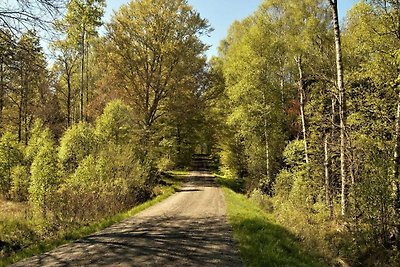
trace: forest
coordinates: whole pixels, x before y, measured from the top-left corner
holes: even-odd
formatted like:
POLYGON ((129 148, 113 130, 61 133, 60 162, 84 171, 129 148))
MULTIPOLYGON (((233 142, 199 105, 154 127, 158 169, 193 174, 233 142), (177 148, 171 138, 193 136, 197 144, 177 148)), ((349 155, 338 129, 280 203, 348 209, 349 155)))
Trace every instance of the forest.
POLYGON ((400 262, 400 18, 400 2, 396 0, 360 0, 341 22, 338 14, 337 0, 264 0, 255 12, 243 20, 234 22, 219 47, 218 56, 207 59, 206 52, 209 47, 200 38, 212 32, 212 25, 184 0, 133 0, 116 11, 108 22, 104 22, 105 0, 16 0, 14 6, 0 6, 0 257, 8 257, 20 249, 124 211, 157 195, 164 176, 170 171, 189 169, 192 154, 209 154, 215 163, 217 175, 227 177, 237 185, 235 189, 275 218, 278 223, 294 233, 305 247, 317 252, 325 261, 345 266, 397 266, 400 262), (10 215, 12 210, 18 210, 18 215, 10 215))

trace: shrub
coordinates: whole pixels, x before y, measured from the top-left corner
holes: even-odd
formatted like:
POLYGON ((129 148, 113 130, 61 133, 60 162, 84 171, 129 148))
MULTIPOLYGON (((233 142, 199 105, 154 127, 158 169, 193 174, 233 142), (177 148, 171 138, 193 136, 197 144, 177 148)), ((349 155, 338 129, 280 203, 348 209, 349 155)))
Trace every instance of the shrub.
POLYGON ((11 172, 12 182, 11 192, 11 196, 14 200, 19 201, 27 201, 29 197, 29 193, 30 177, 29 171, 27 167, 25 166, 18 165, 13 168, 11 172))
POLYGON ((151 190, 147 185, 149 175, 149 171, 145 164, 140 164, 135 158, 132 147, 128 145, 123 147, 110 143, 103 146, 96 156, 90 155, 81 161, 73 174, 67 179, 58 192, 58 200, 53 206, 59 219, 63 221, 78 223, 87 223, 100 218, 114 214, 128 208, 137 203, 149 198, 151 190))
POLYGON ((29 187, 29 200, 34 209, 35 215, 46 218, 47 213, 47 208, 48 204, 51 200, 52 195, 55 191, 59 183, 58 175, 57 160, 57 154, 53 142, 50 138, 46 140, 43 140, 43 146, 39 150, 31 166, 31 183, 29 187))
POLYGON ((296 140, 289 142, 289 143, 284 150, 283 153, 284 160, 286 164, 290 167, 295 167, 304 164, 305 162, 304 144, 302 140, 296 140))
POLYGON ((80 122, 79 124, 74 125, 65 132, 61 139, 58 157, 63 169, 67 174, 73 173, 78 166, 79 162, 80 162, 91 153, 94 151, 96 144, 96 140, 93 129, 88 123, 84 122, 80 122))
POLYGON ((18 143, 14 136, 10 133, 5 133, 0 140, 0 193, 7 198, 10 198, 10 191, 12 184, 12 168, 20 164, 23 160, 23 154, 21 151, 18 143))
POLYGON ((30 137, 28 143, 28 144, 25 149, 25 159, 29 167, 32 163, 39 150, 43 145, 44 142, 52 138, 52 134, 51 133, 48 129, 43 129, 43 122, 39 119, 38 119, 34 121, 34 124, 31 130, 30 137))
POLYGON ((72 185, 85 191, 90 190, 95 190, 101 187, 101 183, 102 177, 99 177, 99 173, 97 173, 96 166, 96 162, 95 158, 91 155, 90 155, 83 159, 74 173, 67 182, 72 185))
POLYGON ((129 106, 125 104, 120 100, 116 100, 109 103, 104 110, 103 114, 97 118, 96 123, 96 128, 95 132, 101 142, 104 143, 111 142, 115 144, 121 145, 129 143, 132 139, 133 135, 133 127, 134 123, 132 115, 132 110, 129 106))
POLYGON ((242 178, 246 177, 248 175, 247 160, 245 153, 245 149, 243 139, 236 137, 228 144, 223 145, 222 153, 221 151, 220 155, 221 163, 224 167, 224 170, 227 170, 226 175, 231 175, 242 178))
POLYGON ((293 173, 286 169, 283 169, 277 174, 274 189, 274 193, 276 197, 284 198, 282 199, 286 200, 289 195, 293 185, 293 173))

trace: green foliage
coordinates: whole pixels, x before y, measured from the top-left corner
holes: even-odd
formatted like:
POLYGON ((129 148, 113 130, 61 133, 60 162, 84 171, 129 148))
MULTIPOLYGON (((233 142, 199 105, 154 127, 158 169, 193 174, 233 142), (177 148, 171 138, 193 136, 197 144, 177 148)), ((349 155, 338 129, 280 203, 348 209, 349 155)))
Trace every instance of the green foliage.
POLYGON ((73 221, 78 224, 93 221, 116 213, 126 209, 137 203, 145 200, 150 197, 153 185, 148 185, 149 175, 152 175, 145 163, 140 163, 136 159, 133 147, 129 145, 119 146, 112 143, 102 145, 98 155, 89 155, 81 161, 75 171, 65 180, 57 194, 57 201, 52 204, 52 209, 57 215, 58 220, 64 222, 73 221))
POLYGON ((32 163, 30 173, 31 171, 31 181, 29 189, 29 200, 38 219, 46 219, 48 206, 54 195, 55 191, 59 185, 60 181, 58 174, 57 153, 52 139, 44 139, 42 145, 32 163))
POLYGON ((304 142, 301 140, 293 140, 288 144, 283 152, 283 159, 287 166, 287 168, 280 171, 276 178, 274 189, 275 198, 281 203, 290 202, 293 207, 299 208, 310 209, 316 201, 319 193, 318 190, 318 184, 314 182, 313 165, 306 165, 304 155, 304 142))
POLYGON ((103 210, 107 207, 104 202, 103 196, 108 193, 105 182, 104 171, 104 161, 96 159, 91 154, 84 159, 80 163, 76 170, 70 177, 66 179, 57 193, 57 201, 53 203, 52 209, 57 215, 58 220, 64 223, 71 220, 76 224, 79 224, 83 222, 96 220, 105 215, 109 215, 108 210, 103 210))
POLYGON ((17 141, 14 136, 10 133, 5 133, 0 140, 0 194, 8 199, 10 196, 10 191, 12 184, 12 169, 23 161, 23 154, 19 145, 17 141))
POLYGON ((120 100, 115 100, 109 103, 108 103, 102 115, 97 118, 96 123, 96 127, 95 131, 96 135, 100 141, 104 144, 109 142, 113 143, 117 145, 125 145, 132 141, 134 136, 134 127, 133 112, 131 108, 120 100))
POLYGON ((277 197, 282 198, 283 201, 286 201, 289 196, 289 195, 292 190, 293 185, 294 181, 293 173, 286 169, 282 169, 277 175, 274 187, 274 195, 277 197))
POLYGON ((29 199, 29 195, 30 177, 29 169, 25 166, 18 165, 13 168, 11 172, 12 181, 11 194, 12 199, 16 200, 17 201, 26 201, 29 199))
POLYGON ((109 26, 109 39, 114 48, 112 52, 107 55, 111 57, 112 66, 117 76, 122 77, 119 87, 127 89, 131 105, 134 110, 135 118, 146 130, 163 117, 163 113, 170 107, 170 103, 180 103, 174 100, 173 95, 181 95, 188 87, 192 93, 200 87, 196 87, 200 81, 194 78, 202 72, 206 62, 202 55, 206 49, 206 45, 201 42, 199 36, 209 32, 209 27, 206 20, 201 18, 199 14, 185 1, 181 0, 168 1, 164 0, 145 0, 143 1, 133 1, 123 6, 114 15, 109 26), (137 68, 144 65, 153 66, 148 68, 137 68), (147 51, 153 51, 150 55, 147 51))
POLYGON ((245 149, 243 139, 236 135, 234 138, 230 139, 224 144, 220 153, 220 160, 223 167, 224 167, 223 172, 228 176, 233 176, 243 178, 247 176, 248 172, 247 161, 246 163, 245 149))
POLYGON ((100 172, 102 174, 104 173, 101 171, 97 171, 96 164, 96 159, 92 155, 88 155, 86 158, 81 161, 78 167, 68 180, 66 183, 74 187, 76 190, 86 192, 93 192, 97 189, 102 187, 102 184, 101 184, 103 176, 99 176, 100 172))
POLYGON ((301 208, 306 208, 310 211, 315 203, 317 199, 318 193, 318 187, 316 187, 312 180, 312 174, 310 174, 310 169, 302 168, 303 169, 295 170, 292 174, 293 184, 289 196, 289 200, 294 207, 301 208))
POLYGON ((250 194, 249 199, 252 201, 259 207, 264 211, 268 213, 272 213, 273 211, 273 203, 272 203, 270 198, 266 195, 259 189, 254 189, 250 194))
POLYGON ((291 141, 285 148, 283 152, 284 162, 291 168, 297 167, 302 165, 305 163, 304 150, 304 141, 296 139, 296 140, 291 141))
POLYGON ((43 129, 43 122, 39 119, 35 120, 35 121, 30 134, 30 138, 26 147, 25 148, 25 160, 27 161, 28 165, 32 164, 33 161, 41 147, 49 140, 53 137, 49 129, 43 129))
POLYGON ((16 249, 21 248, 21 246, 26 246, 30 245, 34 242, 39 238, 37 234, 34 230, 31 223, 27 220, 20 218, 0 218, 0 230, 2 245, 0 252, 0 266, 2 259, 8 257, 13 254, 16 249))
POLYGON ((96 137, 92 126, 85 122, 81 122, 75 125, 74 125, 65 132, 60 141, 60 145, 58 154, 58 158, 63 168, 66 173, 71 173, 77 168, 80 161, 81 161, 96 149, 96 137))
POLYGON ((65 17, 65 22, 68 26, 67 30, 68 34, 68 37, 72 43, 79 44, 80 39, 83 34, 87 34, 94 35, 96 32, 96 28, 102 25, 101 19, 104 13, 104 9, 106 4, 104 0, 73 0, 68 2, 67 9, 67 13, 65 17))

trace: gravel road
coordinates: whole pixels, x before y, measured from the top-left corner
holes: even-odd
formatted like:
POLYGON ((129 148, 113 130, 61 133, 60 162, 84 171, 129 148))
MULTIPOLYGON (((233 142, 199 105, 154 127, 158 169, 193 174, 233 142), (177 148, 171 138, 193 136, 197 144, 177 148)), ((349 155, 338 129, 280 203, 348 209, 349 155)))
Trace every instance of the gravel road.
POLYGON ((191 172, 191 176, 179 192, 162 202, 157 204, 129 219, 75 242, 64 245, 54 250, 18 263, 12 266, 243 266, 239 257, 232 236, 232 232, 226 220, 226 207, 222 191, 215 185, 213 177, 206 170, 191 172))

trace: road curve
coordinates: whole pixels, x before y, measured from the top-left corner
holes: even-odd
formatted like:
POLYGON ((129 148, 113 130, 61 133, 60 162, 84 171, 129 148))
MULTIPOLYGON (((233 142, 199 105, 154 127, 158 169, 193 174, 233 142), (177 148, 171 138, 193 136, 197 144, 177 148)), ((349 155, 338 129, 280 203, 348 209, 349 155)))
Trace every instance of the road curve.
POLYGON ((13 265, 14 266, 243 266, 236 250, 231 231, 226 219, 226 207, 222 191, 216 186, 213 176, 206 171, 191 172, 191 176, 179 192, 162 202, 155 205, 131 218, 127 219, 104 230, 72 243, 64 245, 54 250, 39 256, 33 257, 13 265))

